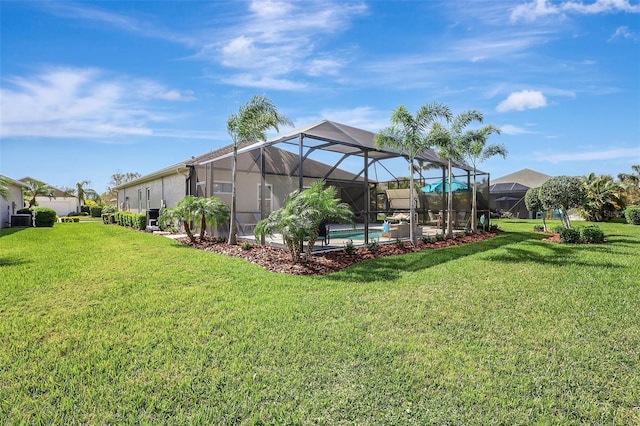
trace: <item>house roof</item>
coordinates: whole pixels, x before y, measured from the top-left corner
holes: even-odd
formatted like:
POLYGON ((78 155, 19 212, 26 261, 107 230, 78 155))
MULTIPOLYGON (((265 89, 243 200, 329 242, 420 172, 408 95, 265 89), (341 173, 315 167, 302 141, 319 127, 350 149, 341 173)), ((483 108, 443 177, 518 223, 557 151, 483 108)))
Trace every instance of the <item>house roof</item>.
POLYGON ((513 182, 508 183, 502 183, 494 184, 490 185, 489 190, 491 194, 513 193, 517 193, 526 192, 530 187, 517 183, 513 182))
POLYGON ((491 184, 497 184, 516 183, 522 185, 527 189, 541 186, 545 182, 552 177, 548 175, 526 168, 510 174, 491 180, 491 184))
POLYGON ((19 180, 16 180, 4 175, 0 175, 0 178, 4 179, 7 182, 16 186, 22 187, 25 188, 29 186, 25 183, 19 180))
POLYGON ((37 179, 29 177, 25 177, 20 179, 20 181, 24 182, 25 186, 29 186, 25 183, 32 181, 37 182, 41 184, 46 185, 53 190, 53 197, 56 198, 60 197, 61 198, 71 198, 76 197, 72 194, 70 194, 62 190, 37 179))

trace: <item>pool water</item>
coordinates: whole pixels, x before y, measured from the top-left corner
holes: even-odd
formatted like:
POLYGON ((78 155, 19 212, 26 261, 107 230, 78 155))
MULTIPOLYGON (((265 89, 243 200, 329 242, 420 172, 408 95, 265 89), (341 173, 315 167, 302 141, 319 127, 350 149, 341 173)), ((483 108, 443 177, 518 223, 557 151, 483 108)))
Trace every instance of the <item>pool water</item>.
MULTIPOLYGON (((336 238, 345 239, 360 240, 364 240, 364 229, 354 229, 352 230, 342 230, 330 231, 329 235, 330 239, 336 238)), ((371 229, 369 231, 369 239, 380 239, 382 232, 381 230, 371 229)))

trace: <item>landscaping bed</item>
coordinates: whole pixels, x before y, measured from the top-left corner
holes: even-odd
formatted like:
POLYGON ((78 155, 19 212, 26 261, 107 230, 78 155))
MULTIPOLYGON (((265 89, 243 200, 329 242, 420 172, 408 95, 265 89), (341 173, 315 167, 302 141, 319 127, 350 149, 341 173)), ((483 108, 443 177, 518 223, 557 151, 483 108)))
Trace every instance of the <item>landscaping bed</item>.
MULTIPOLYGON (((375 250, 364 247, 356 248, 353 254, 347 254, 344 250, 332 251, 314 254, 309 261, 293 263, 289 252, 281 248, 252 244, 250 249, 245 249, 240 245, 230 245, 225 242, 218 242, 215 237, 206 236, 202 242, 197 237, 195 248, 241 258, 273 272, 297 275, 322 275, 339 271, 349 266, 365 260, 426 250, 435 249, 479 241, 496 236, 497 232, 487 232, 468 235, 460 235, 455 238, 425 243, 419 240, 415 247, 407 241, 380 244, 375 250)), ((186 237, 177 239, 182 244, 193 246, 190 240, 186 237)))

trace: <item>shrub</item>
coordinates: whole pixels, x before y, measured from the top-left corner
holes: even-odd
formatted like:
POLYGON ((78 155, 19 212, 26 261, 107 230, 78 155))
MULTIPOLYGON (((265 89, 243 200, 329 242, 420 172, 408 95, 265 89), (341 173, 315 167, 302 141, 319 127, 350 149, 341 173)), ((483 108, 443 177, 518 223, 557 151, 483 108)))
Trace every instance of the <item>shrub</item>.
POLYGON ((444 241, 445 239, 445 235, 442 233, 436 233, 434 237, 435 239, 435 241, 444 241))
POLYGON ((103 209, 101 206, 94 206, 90 208, 90 213, 91 217, 97 218, 101 217, 103 209))
POLYGON ((36 227, 52 227, 56 221, 57 217, 56 211, 51 208, 43 207, 33 207, 34 222, 36 227))
POLYGON ((536 232, 543 232, 544 230, 544 226, 542 225, 534 225, 533 230, 536 232))
POLYGON ((560 238, 562 242, 567 243, 576 244, 580 242, 580 231, 576 229, 572 228, 562 228, 559 233, 560 234, 560 238))
POLYGON ((368 244, 367 245, 368 252, 369 251, 374 253, 379 251, 380 247, 380 246, 377 240, 374 239, 368 244))
POLYGON ((17 210, 16 214, 32 214, 32 210, 28 208, 24 208, 17 210))
POLYGON ((604 234, 602 230, 597 226, 593 225, 594 226, 588 226, 581 229, 581 237, 583 242, 590 243, 602 243, 604 240, 604 234))
POLYGON ((137 229, 142 230, 146 229, 146 224, 147 220, 145 214, 138 214, 130 212, 116 212, 114 215, 115 223, 121 226, 131 227, 137 229))
POLYGON ((636 205, 631 205, 633 206, 628 206, 625 211, 625 217, 627 221, 627 223, 635 225, 640 225, 640 206, 636 205))
POLYGON ((426 236, 426 235, 421 237, 421 241, 425 244, 429 244, 433 242, 432 238, 430 236, 426 236))
POLYGON ((352 240, 348 240, 345 244, 344 250, 346 254, 351 255, 355 254, 356 249, 354 244, 352 240))
POLYGON ((78 216, 70 216, 72 217, 67 216, 68 217, 61 217, 59 218, 60 222, 65 223, 77 223, 80 221, 78 216))
POLYGON ((565 229, 567 229, 563 226, 558 226, 554 228, 553 228, 552 232, 558 234, 559 234, 565 229))
POLYGON ((80 208, 81 213, 85 213, 89 214, 90 212, 90 207, 88 205, 85 205, 81 206, 81 210, 80 208))
POLYGON ((116 206, 111 205, 107 205, 102 207, 102 214, 109 213, 115 213, 117 210, 116 206))
POLYGON ((251 249, 254 246, 248 241, 243 241, 241 244, 241 249, 246 251, 251 249))

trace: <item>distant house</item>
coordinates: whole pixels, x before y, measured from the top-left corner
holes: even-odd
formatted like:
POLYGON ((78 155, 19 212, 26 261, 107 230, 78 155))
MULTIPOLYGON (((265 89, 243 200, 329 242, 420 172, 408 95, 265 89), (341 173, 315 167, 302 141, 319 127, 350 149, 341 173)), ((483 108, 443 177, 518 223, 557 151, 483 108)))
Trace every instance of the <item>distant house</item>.
MULTIPOLYGON (((44 196, 40 196, 36 197, 36 202, 38 207, 46 207, 54 209, 58 216, 65 216, 72 212, 80 212, 80 205, 77 197, 69 194, 57 188, 47 184, 53 191, 53 197, 51 198, 44 196)), ((33 181, 44 183, 45 182, 29 177, 25 177, 19 180, 25 183, 33 181)))
POLYGON ((24 189, 28 186, 22 182, 0 175, 0 176, 4 181, 7 186, 8 197, 6 199, 0 196, 0 228, 11 227, 11 216, 16 214, 19 209, 23 208, 23 197, 24 189))
POLYGON ((535 213, 527 210, 524 199, 526 193, 529 188, 534 188, 539 187, 545 182, 552 177, 548 175, 526 168, 492 180, 490 187, 490 208, 495 211, 507 211, 517 218, 533 218, 535 213))

